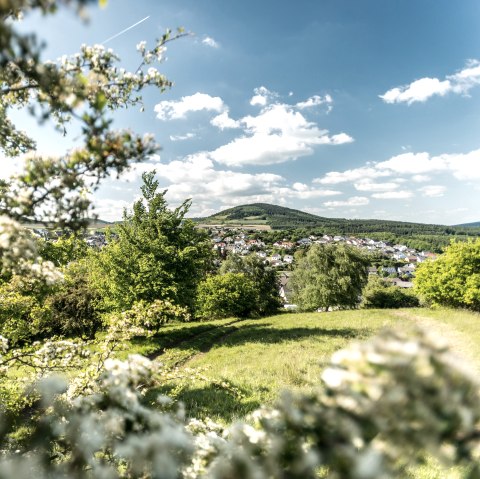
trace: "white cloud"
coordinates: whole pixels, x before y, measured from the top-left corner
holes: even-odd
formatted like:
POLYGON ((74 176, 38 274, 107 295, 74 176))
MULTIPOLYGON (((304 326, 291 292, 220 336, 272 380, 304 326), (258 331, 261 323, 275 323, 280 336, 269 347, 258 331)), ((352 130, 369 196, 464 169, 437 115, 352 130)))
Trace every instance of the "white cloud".
POLYGON ((360 181, 364 181, 369 179, 373 179, 381 177, 390 176, 390 173, 387 171, 381 171, 373 167, 368 166, 359 168, 347 170, 343 172, 336 172, 338 171, 329 172, 322 178, 317 178, 313 180, 314 183, 327 184, 336 184, 348 182, 360 181))
POLYGON ((427 152, 419 153, 407 153, 395 156, 384 162, 377 163, 375 167, 383 170, 387 170, 393 173, 414 175, 414 180, 425 179, 423 175, 426 173, 450 172, 456 178, 460 180, 476 180, 480 179, 480 148, 465 154, 444 154, 436 156, 430 156, 427 152))
POLYGON ((157 168, 160 164, 160 155, 152 155, 151 160, 146 162, 134 163, 129 166, 119 177, 119 181, 132 182, 137 181, 141 177, 143 173, 152 171, 157 168))
POLYGON ((186 117, 187 113, 205 110, 206 111, 214 111, 220 113, 226 109, 223 100, 219 97, 213 97, 207 94, 198 92, 192 95, 183 97, 178 101, 162 101, 156 105, 155 104, 154 110, 157 114, 157 118, 161 120, 178 119, 182 119, 186 117))
POLYGON ((105 221, 119 221, 122 217, 123 211, 125 208, 130 209, 133 203, 123 200, 119 200, 103 198, 101 199, 96 198, 93 202, 94 206, 94 210, 95 214, 97 214, 99 218, 105 221))
POLYGON ((328 130, 322 130, 314 123, 308 121, 300 112, 296 112, 291 106, 284 104, 275 104, 264 107, 257 116, 247 116, 237 121, 245 128, 245 135, 237 138, 211 152, 211 156, 215 161, 229 166, 258 165, 274 164, 296 159, 313 153, 313 147, 317 145, 338 145, 352 142, 353 138, 344 133, 328 136, 328 130))
POLYGON ((448 167, 446 161, 442 156, 432 157, 426 152, 418 153, 410 153, 410 152, 395 156, 388 160, 383 162, 378 163, 374 166, 379 169, 392 171, 401 174, 415 174, 415 175, 446 170, 448 167))
POLYGON ((178 141, 182 141, 192 139, 196 137, 197 135, 194 133, 187 133, 184 135, 171 135, 169 136, 170 140, 174 142, 178 141))
POLYGON ((385 103, 406 103, 410 105, 415 102, 424 102, 435 95, 444 96, 448 93, 453 93, 467 95, 472 88, 480 83, 480 62, 477 60, 469 60, 465 68, 455 74, 446 76, 446 79, 442 80, 427 77, 416 80, 409 84, 404 86, 394 88, 379 96, 385 103))
POLYGON ((310 108, 321 105, 326 104, 328 105, 328 111, 330 111, 332 107, 333 100, 331 96, 328 94, 323 97, 319 96, 320 95, 315 95, 309 98, 303 102, 298 102, 295 106, 299 109, 303 109, 310 108))
POLYGON ((255 106, 257 105, 262 107, 267 105, 270 101, 278 96, 278 94, 269 90, 266 87, 262 86, 254 89, 254 95, 250 101, 250 105, 255 106))
POLYGON ((13 158, 0 155, 0 161, 2 166, 0 170, 0 180, 9 180, 12 176, 20 174, 24 171, 25 163, 25 158, 34 156, 31 154, 27 154, 20 157, 13 158))
POLYGON ((372 194, 372 197, 378 199, 404 199, 411 198, 414 194, 410 191, 404 190, 402 191, 392 191, 388 192, 376 193, 372 194))
MULTIPOLYGON (((334 171, 326 173, 324 177, 313 179, 312 184, 333 185, 350 182, 357 191, 374 193, 370 197, 378 199, 406 199, 415 196, 413 192, 406 189, 399 191, 398 188, 401 184, 405 188, 415 183, 420 183, 430 181, 434 175, 442 175, 443 179, 447 175, 462 181, 477 183, 480 179, 480 149, 466 153, 452 154, 444 154, 433 156, 426 152, 416 153, 409 152, 397 155, 383 162, 369 162, 365 166, 340 172, 334 171), (388 181, 382 182, 377 181, 381 177, 388 177, 388 181)), ((441 197, 446 190, 445 186, 433 185, 417 189, 424 197, 441 197)))
POLYGON ((372 192, 384 192, 394 190, 398 188, 398 183, 389 182, 383 183, 375 183, 368 180, 365 180, 354 183, 354 187, 359 191, 372 192))
MULTIPOLYGON (((249 102, 262 107, 258 114, 245 116, 239 119, 233 119, 229 114, 229 110, 221 98, 198 92, 190 96, 185 96, 177 101, 162 101, 154 107, 160 120, 185 118, 188 112, 205 110, 219 113, 211 119, 210 123, 221 130, 230 129, 243 129, 241 135, 209 152, 209 157, 219 163, 231 166, 260 165, 277 164, 313 154, 315 145, 340 145, 354 141, 351 136, 343 132, 330 135, 328 130, 320 129, 316 123, 307 120, 299 110, 323 103, 332 103, 330 95, 324 97, 314 96, 296 106, 282 103, 270 103, 279 95, 262 86, 254 90, 255 95, 249 102)), ((170 136, 173 142, 192 138, 191 134, 170 136)))
POLYGON ((212 48, 216 48, 216 49, 220 47, 219 43, 209 36, 205 36, 202 40, 202 44, 206 45, 212 48))
POLYGON ((267 173, 250 174, 226 170, 217 170, 207 151, 186 157, 184 160, 176 160, 166 164, 156 164, 157 177, 161 180, 162 186, 168 189, 167 194, 169 201, 179 202, 187 198, 193 198, 197 213, 211 209, 218 210, 227 207, 232 204, 240 204, 256 202, 263 202, 279 204, 287 204, 294 199, 310 199, 321 198, 341 194, 341 192, 327 189, 319 188, 300 182, 288 185, 284 177, 275 174, 267 173))
POLYGON ((369 204, 370 200, 366 197, 365 197, 355 196, 357 197, 352 197, 347 200, 341 201, 329 201, 324 203, 325 206, 330 208, 350 206, 363 206, 369 204))
POLYGON ((229 115, 227 110, 219 115, 215 116, 210 122, 212 125, 217 127, 222 130, 227 129, 241 128, 240 127, 241 125, 239 121, 233 120, 229 115))
POLYGON ((456 154, 442 155, 447 164, 449 169, 453 172, 454 177, 460 180, 472 180, 470 181, 480 180, 480 149, 478 149, 465 154, 456 154))
POLYGON ((424 197, 439 197, 443 196, 446 190, 446 186, 436 185, 429 185, 418 189, 424 197))
POLYGON ((421 175, 420 174, 412 176, 412 180, 418 183, 430 181, 430 177, 426 175, 421 175))

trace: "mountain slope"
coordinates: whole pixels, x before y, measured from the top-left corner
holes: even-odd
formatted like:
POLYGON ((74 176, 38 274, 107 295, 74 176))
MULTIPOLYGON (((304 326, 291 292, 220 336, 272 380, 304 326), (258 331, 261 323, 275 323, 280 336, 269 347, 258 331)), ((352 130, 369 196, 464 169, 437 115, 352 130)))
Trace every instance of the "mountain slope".
POLYGON ((479 228, 480 226, 480 221, 478 221, 476 222, 467 223, 463 224, 455 225, 455 227, 472 228, 479 228))
POLYGON ((381 232, 388 232, 399 235, 480 235, 480 228, 469 228, 405 222, 369 219, 359 219, 351 220, 339 218, 332 218, 322 217, 297 210, 276 205, 261 203, 247 204, 224 210, 206 218, 196 219, 202 224, 219 224, 232 226, 237 225, 267 225, 274 229, 307 228, 321 229, 324 233, 345 234, 351 234, 381 232))

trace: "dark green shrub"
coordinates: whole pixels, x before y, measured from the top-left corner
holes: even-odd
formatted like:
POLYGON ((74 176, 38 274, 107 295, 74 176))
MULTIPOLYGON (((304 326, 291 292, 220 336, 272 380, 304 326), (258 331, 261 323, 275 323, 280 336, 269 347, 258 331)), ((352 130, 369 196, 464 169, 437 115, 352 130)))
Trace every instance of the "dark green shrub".
POLYGON ((411 307, 418 307, 420 304, 419 300, 411 290, 401 288, 379 278, 370 279, 363 293, 363 299, 361 305, 362 308, 368 308, 389 309, 411 307))

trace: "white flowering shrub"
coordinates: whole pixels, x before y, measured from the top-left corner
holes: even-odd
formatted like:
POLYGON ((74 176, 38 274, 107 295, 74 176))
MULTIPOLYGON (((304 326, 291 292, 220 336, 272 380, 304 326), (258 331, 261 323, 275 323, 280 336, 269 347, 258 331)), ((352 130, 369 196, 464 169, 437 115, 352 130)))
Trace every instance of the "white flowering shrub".
POLYGON ((0 273, 4 275, 18 274, 44 282, 47 285, 52 285, 62 280, 64 275, 49 261, 44 261, 38 253, 38 246, 32 235, 18 222, 5 215, 0 215, 0 273))
POLYGON ((186 307, 179 306, 168 300, 163 300, 157 299, 152 302, 138 301, 133 304, 132 308, 121 313, 128 322, 144 330, 146 334, 151 335, 157 333, 161 327, 171 321, 177 321, 186 322, 190 320, 190 314, 186 307))
POLYGON ((405 477, 407 468, 421 461, 426 453, 440 458, 446 465, 463 464, 466 478, 478 478, 480 408, 479 383, 445 346, 421 331, 407 333, 387 331, 365 343, 357 344, 335 354, 322 376, 322 384, 315 392, 293 394, 286 391, 274 406, 256 411, 244 423, 240 422, 226 428, 210 421, 187 420, 181 407, 175 412, 165 412, 166 398, 159 398, 158 408, 147 407, 141 396, 151 384, 159 365, 140 356, 131 356, 124 362, 110 358, 106 360, 91 392, 76 396, 67 395, 68 383, 51 377, 39 383, 37 389, 42 400, 36 405, 39 415, 28 435, 19 443, 4 424, 2 431, 2 456, 0 460, 0 477, 37 478, 214 478, 218 479, 317 478, 320 470, 328 478, 356 479, 405 477))

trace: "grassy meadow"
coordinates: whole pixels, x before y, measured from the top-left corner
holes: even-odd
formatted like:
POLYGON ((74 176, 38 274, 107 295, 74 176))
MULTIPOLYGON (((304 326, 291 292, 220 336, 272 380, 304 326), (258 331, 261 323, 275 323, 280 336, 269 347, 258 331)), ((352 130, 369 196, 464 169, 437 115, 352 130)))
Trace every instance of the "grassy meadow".
MULTIPOLYGON (((365 340, 383 327, 408 327, 418 325, 435 332, 443 339, 476 370, 480 373, 480 314, 463 311, 443 309, 418 309, 337 311, 328 313, 286 313, 255 320, 239 320, 234 318, 196 323, 168 325, 155 338, 136 340, 125 354, 134 352, 144 354, 161 362, 171 373, 171 379, 155 388, 147 395, 146 400, 154 403, 159 394, 165 394, 184 403, 189 416, 202 418, 208 417, 226 424, 243 417, 263 404, 272 404, 283 389, 304 390, 318 385, 320 373, 332 354, 352 341, 365 340)), ((410 471, 409 479, 455 479, 460 477, 460 469, 447 469, 428 457, 425 464, 410 471)))
POLYGON ((418 324, 448 339, 454 349, 480 371, 480 315, 463 311, 415 309, 397 310, 359 310, 324 313, 286 313, 260 319, 240 320, 234 318, 196 323, 168 325, 156 336, 147 340, 141 339, 133 342, 126 354, 134 352, 144 354, 159 361, 172 372, 172 379, 161 385, 149 395, 151 400, 161 392, 184 402, 189 415, 203 418, 207 417, 226 423, 241 418, 261 405, 272 403, 281 391, 286 388, 299 390, 316 386, 322 369, 334 351, 346 346, 349 342, 366 339, 381 328, 395 325, 400 327, 418 324))

